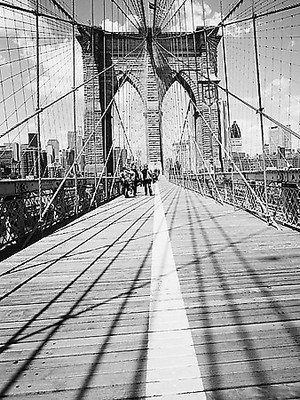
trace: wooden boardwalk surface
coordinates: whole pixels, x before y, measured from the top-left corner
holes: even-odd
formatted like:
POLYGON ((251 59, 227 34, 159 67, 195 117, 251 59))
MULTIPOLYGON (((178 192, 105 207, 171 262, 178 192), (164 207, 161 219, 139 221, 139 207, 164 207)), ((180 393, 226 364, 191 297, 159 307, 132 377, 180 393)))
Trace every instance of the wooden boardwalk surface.
POLYGON ((279 231, 248 214, 168 183, 162 178, 155 196, 146 197, 140 192, 137 198, 119 198, 88 214, 2 262, 0 266, 0 398, 45 400, 114 399, 196 399, 201 400, 300 399, 300 267, 300 234, 284 228, 279 231))

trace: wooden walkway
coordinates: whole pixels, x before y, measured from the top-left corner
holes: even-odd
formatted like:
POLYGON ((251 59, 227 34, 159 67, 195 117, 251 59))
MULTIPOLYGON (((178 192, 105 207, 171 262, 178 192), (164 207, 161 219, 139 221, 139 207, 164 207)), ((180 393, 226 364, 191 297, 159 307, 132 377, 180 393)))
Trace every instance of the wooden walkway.
POLYGON ((84 216, 1 263, 0 277, 0 398, 45 400, 114 399, 185 399, 194 400, 300 399, 300 363, 299 350, 300 328, 300 234, 284 228, 279 231, 246 213, 220 204, 168 183, 162 178, 155 196, 146 197, 140 192, 137 198, 119 198, 84 216))

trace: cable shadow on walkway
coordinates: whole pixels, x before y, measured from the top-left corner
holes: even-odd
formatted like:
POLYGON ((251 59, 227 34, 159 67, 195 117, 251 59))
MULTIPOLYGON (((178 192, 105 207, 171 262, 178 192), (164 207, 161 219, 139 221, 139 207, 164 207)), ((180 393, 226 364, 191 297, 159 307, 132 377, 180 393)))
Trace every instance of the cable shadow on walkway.
MULTIPOLYGON (((253 267, 252 267, 250 262, 245 258, 242 252, 238 246, 232 241, 230 237, 219 223, 215 221, 216 226, 220 231, 228 244, 233 250, 236 256, 239 261, 244 267, 247 272, 248 276, 254 281, 255 286, 259 288, 264 298, 266 298, 268 302, 271 309, 275 311, 275 315, 279 317, 280 321, 284 323, 283 326, 297 347, 300 348, 299 337, 300 339, 300 330, 288 318, 283 318, 286 313, 281 305, 272 295, 268 289, 269 284, 264 282, 253 267)), ((211 214, 208 208, 204 205, 207 213, 211 214)))
MULTIPOLYGON (((35 255, 30 258, 23 261, 9 270, 1 274, 0 273, 0 277, 11 274, 12 273, 26 270, 27 268, 19 269, 23 266, 37 258, 46 254, 59 247, 64 245, 88 230, 92 229, 110 219, 114 217, 118 214, 124 213, 124 207, 123 209, 119 203, 116 207, 120 207, 120 210, 115 214, 112 213, 108 216, 93 224, 87 228, 82 229, 66 239, 62 241, 35 255)), ((29 266, 28 269, 44 264, 43 262, 39 263, 32 265, 34 266, 29 266)), ((86 219, 95 218, 95 213, 91 216, 86 217, 86 219)), ((136 204, 131 207, 133 208, 128 212, 128 214, 136 208, 136 204)), ((73 224, 79 224, 83 221, 81 219, 73 224)), ((139 203, 141 205, 149 200, 144 201, 139 203)), ((100 207, 98 213, 102 213, 100 207)), ((56 259, 52 261, 59 260, 56 259)), ((101 233, 101 231, 98 232, 101 233)), ((111 210, 106 210, 109 211, 111 210)))
MULTIPOLYGON (((43 268, 17 285, 12 289, 2 296, 0 298, 0 302, 7 297, 21 288, 29 282, 36 278, 49 269, 59 261, 63 260, 75 250, 84 245, 89 241, 97 236, 101 234, 107 229, 113 225, 118 221, 122 219, 131 214, 131 212, 135 211, 137 207, 133 207, 133 208, 124 213, 122 209, 123 214, 116 219, 112 221, 100 230, 92 235, 86 240, 78 244, 68 251, 62 255, 58 257, 43 268)), ((71 241, 72 240, 80 235, 80 233, 77 233, 70 238, 63 242, 60 242, 51 249, 61 246, 65 245, 67 241, 71 241)), ((85 229, 83 232, 94 228, 100 224, 100 223, 104 222, 109 219, 107 218, 99 222, 98 221, 93 225, 85 229)), ((113 215, 108 218, 115 217, 115 215, 113 215)), ((38 254, 45 254, 45 252, 38 254)), ((29 267, 33 269, 33 266, 29 267)), ((20 270, 24 272, 24 269, 20 270)))
MULTIPOLYGON (((94 361, 90 367, 89 372, 78 393, 75 400, 80 400, 84 398, 89 389, 89 386, 93 378, 101 364, 101 360, 110 342, 110 339, 116 328, 119 320, 133 291, 141 287, 137 283, 141 272, 147 260, 151 256, 152 243, 151 243, 144 258, 135 278, 132 284, 129 292, 119 309, 118 313, 114 319, 105 342, 102 344, 94 361)), ((146 370, 148 343, 148 330, 143 332, 142 340, 142 344, 139 355, 129 394, 126 398, 138 399, 144 396, 144 386, 146 370)), ((173 193, 169 192, 164 196, 164 200, 170 198, 170 204, 168 208, 165 212, 168 213, 168 211, 171 207, 173 202, 175 202, 175 213, 178 202, 178 190, 175 194, 175 197, 173 193), (176 199, 176 195, 177 193, 177 201, 176 199)), ((149 324, 149 314, 147 314, 147 327, 149 324)), ((148 284, 150 287, 150 280, 148 284)), ((172 229, 171 225, 170 229, 172 229)))
MULTIPOLYGON (((111 244, 110 248, 106 249, 99 255, 86 267, 70 282, 52 298, 52 299, 22 327, 0 348, 0 355, 4 351, 13 343, 14 343, 21 333, 23 332, 54 303, 69 289, 85 274, 86 274, 106 252, 124 236, 138 221, 134 221, 131 225, 116 238, 111 244)), ((143 214, 145 215, 153 209, 151 204, 143 214)), ((127 246, 129 241, 126 241, 123 247, 120 251, 121 253, 127 246)), ((45 271, 46 269, 45 267, 39 274, 45 271)), ((127 211, 126 215, 133 211, 132 210, 128 212, 127 211)), ((115 221, 114 221, 108 225, 113 225, 115 221)), ((96 233, 92 236, 98 235, 100 233, 96 233)), ((23 284, 28 283, 28 280, 24 283, 23 284)), ((89 240, 92 238, 90 236, 89 240)), ((105 229, 108 227, 107 225, 105 229)))
MULTIPOLYGON (((61 318, 57 325, 51 330, 23 364, 19 367, 7 383, 3 387, 0 392, 0 397, 6 395, 15 382, 21 377, 23 373, 31 364, 49 341, 58 331, 64 324, 68 320, 73 317, 74 312, 95 286, 96 284, 109 269, 118 257, 126 248, 130 242, 130 237, 126 243, 104 269, 92 282, 84 292, 61 318)), ((142 215, 148 215, 148 219, 142 222, 138 221, 133 222, 113 241, 112 246, 117 243, 120 239, 136 225, 139 224, 139 225, 131 236, 134 237, 139 232, 142 227, 152 215, 152 204, 142 215)), ((12 343, 15 343, 19 335, 39 316, 51 305, 49 304, 27 322, 2 348, 2 352, 6 350, 12 343)), ((80 275, 84 273, 90 268, 101 258, 102 254, 101 253, 80 275)), ((125 296, 128 300, 132 291, 125 296)), ((57 296, 50 302, 52 303, 57 300, 57 296)), ((66 288, 70 286, 69 283, 66 288)), ((78 277, 75 278, 77 281, 78 277)), ((139 276, 141 271, 140 269, 139 276)))
MULTIPOLYGON (((56 322, 52 329, 46 336, 40 344, 31 354, 13 375, 9 381, 4 386, 0 394, 0 396, 8 392, 14 383, 20 378, 22 374, 31 364, 49 341, 59 329, 63 326, 65 322, 72 318, 76 318, 76 314, 74 312, 82 302, 83 300, 113 263, 125 249, 131 241, 137 234, 141 228, 148 220, 152 216, 153 208, 152 204, 141 216, 141 217, 145 216, 145 219, 141 221, 140 219, 130 224, 131 225, 110 244, 112 246, 122 239, 125 234, 137 224, 139 225, 134 234, 126 241, 124 245, 97 278, 92 283, 69 310, 69 311, 62 316, 59 321, 56 322)), ((56 296, 41 310, 36 314, 22 327, 16 333, 2 348, 4 352, 11 344, 16 343, 20 340, 20 335, 53 303, 57 300, 57 297, 63 294, 74 282, 74 280, 66 286, 64 291, 62 291, 56 296)), ((80 275, 80 276, 100 259, 103 254, 100 254, 80 275)), ((119 297, 124 296, 129 297, 128 291, 123 292, 119 297)), ((139 286, 144 287, 150 284, 144 282, 139 286)), ((87 310, 81 311, 77 314, 83 315, 81 314, 87 310)), ((79 279, 79 276, 74 279, 79 279)), ((140 285, 135 284, 136 287, 140 285)))
MULTIPOLYGON (((235 322, 234 326, 238 326, 237 334, 241 339, 243 345, 242 347, 247 355, 247 360, 252 371, 252 377, 255 381, 255 385, 262 387, 262 386, 275 383, 270 378, 261 361, 254 344, 245 327, 246 323, 236 303, 234 295, 232 291, 222 264, 213 252, 213 244, 210 237, 209 232, 203 224, 202 218, 199 214, 199 199, 187 193, 187 206, 190 216, 198 225, 204 241, 206 249, 210 255, 210 259, 214 273, 220 284, 227 306, 229 307, 231 316, 235 322), (197 199, 197 204, 194 203, 197 199)), ((210 312, 209 306, 205 303, 203 307, 205 312, 201 312, 201 317, 204 318, 204 322, 208 339, 206 343, 210 360, 209 368, 210 372, 211 387, 215 390, 220 389, 225 389, 222 380, 218 366, 218 361, 216 351, 214 348, 213 338, 210 332, 212 325, 209 318, 210 312)), ((239 261, 244 268, 250 270, 246 261, 237 250, 237 246, 231 242, 226 234, 217 220, 212 220, 221 235, 227 243, 229 248, 238 256, 239 261)), ((205 289, 202 283, 204 276, 200 267, 198 264, 196 273, 198 281, 200 298, 199 297, 200 305, 205 299, 205 289)), ((271 387, 266 395, 265 399, 274 400, 277 398, 271 387)), ((200 201, 202 207, 208 215, 213 216, 204 203, 200 201)), ((223 395, 218 393, 216 399, 221 400, 227 399, 223 395)), ((194 231, 192 234, 194 240, 193 243, 196 243, 196 236, 194 231)), ((195 244, 195 252, 197 256, 197 247, 195 244)), ((240 386, 238 381, 236 387, 240 386)))
MULTIPOLYGON (((84 398, 90 387, 90 383, 100 367, 102 358, 106 350, 110 343, 111 338, 126 307, 131 298, 137 288, 137 283, 149 257, 151 255, 152 243, 151 243, 139 267, 128 291, 109 329, 103 344, 100 347, 90 366, 85 378, 74 400, 80 400, 84 398)), ((132 385, 131 391, 135 396, 140 393, 140 386, 142 382, 140 379, 143 373, 142 370, 146 361, 148 337, 148 330, 144 332, 142 342, 142 350, 141 350, 135 375, 135 379, 132 385)), ((149 317, 147 316, 147 322, 149 317)))

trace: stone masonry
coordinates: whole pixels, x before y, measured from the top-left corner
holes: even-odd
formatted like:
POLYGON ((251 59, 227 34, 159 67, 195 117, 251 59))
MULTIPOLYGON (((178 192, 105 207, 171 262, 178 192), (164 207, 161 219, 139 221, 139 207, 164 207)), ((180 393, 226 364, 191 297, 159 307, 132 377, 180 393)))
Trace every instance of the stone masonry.
MULTIPOLYGON (((217 80, 217 47, 220 39, 217 28, 200 28, 194 33, 188 34, 182 41, 182 35, 156 32, 154 36, 150 29, 145 33, 113 33, 105 32, 100 28, 80 26, 78 39, 83 49, 84 79, 88 80, 91 76, 99 74, 99 76, 87 83, 84 92, 86 109, 85 114, 85 134, 86 141, 93 132, 90 142, 86 147, 86 165, 95 163, 103 166, 112 143, 111 104, 114 95, 125 81, 130 82, 137 90, 144 105, 144 112, 141 118, 145 118, 148 162, 152 164, 162 164, 163 158, 161 123, 162 118, 161 109, 163 99, 168 90, 176 80, 184 87, 193 101, 194 107, 195 140, 201 153, 197 155, 195 162, 198 170, 203 169, 210 164, 219 162, 219 146, 217 142, 218 128, 217 90, 211 82, 217 80), (99 122, 105 109, 106 113, 101 122, 99 122)), ((107 172, 113 172, 113 162, 112 155, 107 164, 107 172)))

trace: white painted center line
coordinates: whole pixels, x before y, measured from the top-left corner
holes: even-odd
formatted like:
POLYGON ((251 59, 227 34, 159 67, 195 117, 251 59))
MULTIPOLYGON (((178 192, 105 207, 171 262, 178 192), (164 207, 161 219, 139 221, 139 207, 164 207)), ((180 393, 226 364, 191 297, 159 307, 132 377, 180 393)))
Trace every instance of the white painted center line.
POLYGON ((206 400, 201 376, 187 317, 169 237, 167 224, 158 187, 156 184, 154 208, 153 239, 150 304, 150 314, 148 348, 147 363, 146 398, 156 397, 166 399, 184 398, 189 399, 206 400))

